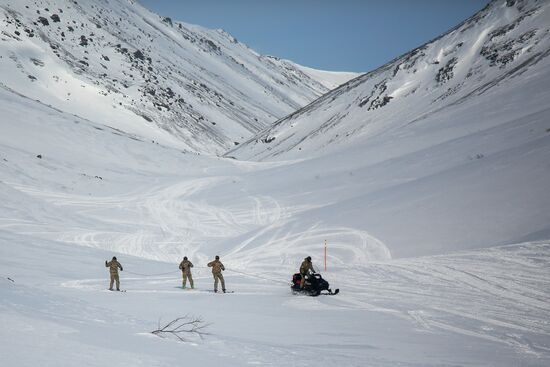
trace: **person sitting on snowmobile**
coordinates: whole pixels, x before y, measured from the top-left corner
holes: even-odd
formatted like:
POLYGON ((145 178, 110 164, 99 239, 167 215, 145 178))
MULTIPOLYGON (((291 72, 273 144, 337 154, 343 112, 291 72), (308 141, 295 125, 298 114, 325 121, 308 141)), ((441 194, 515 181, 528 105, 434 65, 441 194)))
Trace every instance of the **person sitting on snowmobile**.
POLYGON ((310 272, 315 273, 310 256, 309 256, 305 258, 300 267, 300 272, 301 276, 300 287, 301 288, 303 289, 305 281, 306 275, 310 272))

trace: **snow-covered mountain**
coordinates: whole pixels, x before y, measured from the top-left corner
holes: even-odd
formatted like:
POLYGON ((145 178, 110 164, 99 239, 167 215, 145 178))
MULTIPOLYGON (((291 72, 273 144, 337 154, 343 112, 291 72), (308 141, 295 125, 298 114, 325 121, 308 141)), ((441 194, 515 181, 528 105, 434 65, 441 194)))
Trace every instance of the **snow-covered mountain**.
POLYGON ((316 69, 297 64, 291 61, 272 56, 268 56, 272 62, 279 64, 282 68, 293 69, 298 69, 305 73, 305 74, 318 81, 330 90, 334 89, 348 81, 360 75, 360 73, 346 72, 340 72, 320 70, 316 69))
POLYGON ((1 87, 64 111, 137 135, 151 137, 156 141, 196 152, 220 153, 245 140, 274 121, 305 105, 328 91, 334 74, 350 79, 355 74, 306 73, 298 65, 258 54, 222 30, 212 30, 155 15, 134 1, 107 1, 103 0, 75 1, 68 0, 4 1, 0 3, 0 75, 1 87))
MULTIPOLYGON (((412 191, 391 187, 399 179, 379 169, 363 170, 359 159, 320 161, 260 163, 189 154, 65 113, 5 90, 0 90, 0 301, 0 353, 3 365, 26 367, 141 365, 168 367, 184 363, 205 366, 287 365, 304 366, 383 366, 547 366, 550 360, 550 245, 548 241, 466 251, 457 251, 469 246, 486 247, 505 237, 491 221, 475 223, 455 239, 443 220, 453 212, 430 215, 429 204, 438 200, 412 179, 412 191), (340 294, 333 297, 292 296, 287 283, 306 254, 313 256, 314 265, 340 294), (150 333, 161 324, 186 315, 198 317, 209 325, 203 338, 187 332, 183 343, 172 337, 159 338, 150 333), (216 254, 221 255, 227 287, 236 293, 213 294, 211 271, 205 265, 216 254), (109 273, 103 262, 115 254, 123 265, 121 282, 124 293, 107 292, 109 273), (177 267, 183 255, 192 259, 196 290, 181 290, 181 274, 177 267), (405 215, 374 211, 392 197, 405 215), (328 240, 328 269, 324 271, 322 258, 324 241, 328 240), (422 215, 415 218, 410 205, 417 205, 422 215), (402 237, 398 242, 381 224, 402 237), (429 250, 438 256, 417 257, 429 250), (390 259, 405 254, 410 258, 390 259), (423 224, 415 229, 410 223, 423 224)), ((536 186, 517 168, 513 191, 497 179, 480 204, 491 203, 503 186, 514 199, 500 207, 515 223, 509 230, 517 236, 525 218, 532 221, 534 212, 547 219, 546 203, 547 173, 541 174, 536 186), (530 201, 522 203, 522 186, 539 188, 530 201)), ((424 179, 434 188, 439 181, 452 187, 454 175, 435 176, 424 179)), ((475 218, 476 207, 462 195, 454 201, 475 218)), ((531 155, 521 153, 527 170, 541 162, 530 163, 531 155)), ((415 166, 403 173, 412 176, 415 166)), ((462 181, 477 182, 469 176, 462 181)))
POLYGON ((550 101, 546 93, 548 88, 533 91, 528 89, 527 81, 548 78, 550 47, 550 5, 548 1, 514 1, 494 0, 478 13, 444 35, 403 55, 376 70, 352 80, 307 106, 280 120, 257 136, 228 154, 243 159, 273 159, 306 158, 340 150, 353 145, 370 144, 370 140, 382 136, 391 137, 417 134, 431 128, 439 130, 447 123, 459 131, 442 134, 428 144, 443 143, 471 132, 484 130, 505 122, 515 115, 529 114, 545 107, 550 101), (483 96, 495 96, 482 107, 494 114, 514 105, 510 114, 504 114, 502 119, 463 119, 459 116, 450 116, 459 106, 472 106, 483 96), (496 94, 509 91, 510 97, 506 100, 496 94), (533 107, 525 105, 534 99, 539 103, 533 107), (526 101, 518 101, 518 95, 524 96, 526 101))
POLYGON ((478 13, 444 35, 402 56, 382 67, 347 83, 280 121, 226 155, 240 159, 278 161, 286 167, 277 173, 286 178, 292 173, 294 187, 309 187, 314 176, 317 180, 315 192, 326 196, 316 201, 320 209, 305 216, 307 220, 363 228, 390 248, 393 256, 408 256, 423 253, 440 253, 459 248, 504 244, 546 238, 550 235, 550 197, 546 192, 549 186, 550 132, 550 1, 511 1, 497 0, 490 3, 478 13))
MULTIPOLYGON (((284 366, 541 366, 550 366, 550 140, 549 67, 545 54, 548 2, 496 2, 454 31, 415 53, 419 58, 409 70, 400 62, 355 80, 296 114, 296 138, 306 139, 294 148, 290 134, 287 146, 278 134, 270 143, 251 144, 231 154, 267 161, 245 161, 186 151, 181 148, 215 152, 234 143, 219 134, 221 122, 206 133, 170 125, 174 109, 146 107, 163 93, 133 98, 152 121, 137 116, 119 92, 96 96, 108 83, 71 63, 71 54, 113 77, 121 91, 157 83, 140 81, 125 88, 119 83, 130 83, 129 65, 149 62, 126 59, 139 49, 166 73, 146 75, 168 78, 180 69, 229 94, 235 91, 217 77, 231 78, 235 86, 257 92, 258 81, 227 72, 213 76, 225 59, 196 39, 187 41, 176 23, 160 20, 137 5, 124 1, 76 1, 55 10, 61 21, 56 23, 51 4, 38 0, 34 3, 3 2, 4 32, 1 37, 0 142, 0 354, 1 366, 175 366, 183 363, 206 367, 263 365, 284 366), (113 26, 92 23, 94 36, 84 33, 89 46, 64 46, 70 53, 40 48, 56 34, 64 16, 100 11, 119 15, 113 26), (337 296, 310 297, 291 295, 288 283, 307 254, 333 288, 341 288, 337 296), (475 38, 481 47, 471 60, 482 67, 470 77, 455 64, 452 77, 437 87, 433 80, 449 61, 444 51, 437 66, 426 62, 436 43, 442 48, 464 42, 455 53, 463 57, 475 38), (151 332, 163 324, 185 315, 204 320, 208 334, 159 337, 151 332), (175 39, 195 46, 186 55, 204 69, 177 64, 171 51, 154 55, 144 46, 149 40, 132 23, 157 36, 150 49, 169 50, 175 39), (331 128, 325 123, 329 141, 337 129, 358 128, 358 132, 330 143, 320 134, 310 135, 314 115, 321 124, 340 109, 350 112, 331 128), (126 51, 106 47, 105 69, 90 57, 98 32, 111 39, 133 35, 132 42, 118 41, 126 51), (120 275, 123 292, 108 292, 109 269, 103 264, 115 254, 125 268, 120 275), (235 293, 215 294, 209 261, 221 255, 227 288, 235 293), (392 93, 393 99, 371 85, 387 78, 387 94, 407 75, 420 86, 415 93, 392 93), (192 259, 196 290, 183 290, 178 265, 184 255, 192 259), (480 51, 491 37, 499 44, 494 67, 480 51), (42 16, 48 21, 16 30, 17 21, 42 16), (431 103, 457 80, 465 81, 455 93, 431 103), (532 27, 537 30, 524 46, 518 39, 532 27), (148 23, 176 38, 163 38, 148 23), (376 115, 379 119, 364 125, 361 119, 376 115), (219 142, 207 141, 206 136, 220 136, 219 142), (157 127, 165 117, 168 130, 157 127)), ((251 118, 262 105, 284 112, 297 99, 306 100, 307 88, 287 82, 262 99, 256 95, 233 101, 251 118)), ((243 64, 271 70, 262 76, 291 75, 295 67, 290 62, 239 51, 255 60, 243 64)), ((224 50, 222 33, 184 25, 186 34, 200 34, 224 50)), ((210 121, 214 112, 200 87, 192 106, 210 121)), ((253 130, 227 121, 232 132, 253 130)), ((268 133, 285 133, 286 119, 268 133)), ((189 88, 178 91, 190 105, 189 88)), ((234 110, 225 105, 220 115, 234 110)), ((332 80, 323 72, 323 84, 332 80)))

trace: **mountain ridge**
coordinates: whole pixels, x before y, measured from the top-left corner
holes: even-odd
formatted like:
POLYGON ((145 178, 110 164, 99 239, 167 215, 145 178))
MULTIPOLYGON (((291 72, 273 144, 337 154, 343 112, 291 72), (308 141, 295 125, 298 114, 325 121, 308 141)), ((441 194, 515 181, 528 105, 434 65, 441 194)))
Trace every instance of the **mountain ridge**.
POLYGON ((276 119, 291 112, 328 91, 323 82, 303 73, 297 65, 289 62, 283 65, 255 52, 226 32, 180 22, 150 12, 134 1, 110 2, 99 0, 83 2, 64 0, 18 1, 17 3, 1 0, 2 30, 0 41, 3 84, 24 95, 86 118, 106 123, 130 133, 152 137, 155 141, 198 153, 219 154, 249 137, 276 119))
POLYGON ((313 156, 340 149, 336 146, 365 142, 372 130, 394 129, 422 119, 427 115, 461 102, 474 95, 482 93, 524 71, 549 55, 548 36, 550 30, 546 24, 549 17, 548 4, 544 2, 494 0, 473 16, 443 34, 376 69, 351 80, 284 118, 280 119, 253 138, 228 152, 226 156, 233 156, 242 159, 274 159, 278 156, 283 159, 306 158, 308 154, 313 156))

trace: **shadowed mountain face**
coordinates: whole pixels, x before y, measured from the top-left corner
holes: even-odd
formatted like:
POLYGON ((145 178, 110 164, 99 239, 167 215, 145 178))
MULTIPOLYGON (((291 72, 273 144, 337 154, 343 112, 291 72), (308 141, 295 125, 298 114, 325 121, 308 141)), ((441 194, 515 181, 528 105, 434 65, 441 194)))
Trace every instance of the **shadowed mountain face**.
MULTIPOLYGON (((511 1, 499 0, 492 2, 477 14, 442 36, 398 58, 376 70, 352 80, 300 110, 278 121, 251 140, 227 154, 241 159, 262 160, 305 158, 339 150, 358 144, 368 144, 372 138, 398 131, 404 135, 418 134, 417 126, 431 124, 435 127, 449 117, 444 115, 454 107, 474 103, 482 96, 509 90, 512 94, 509 99, 494 99, 482 107, 484 111, 499 110, 503 108, 524 109, 525 115, 533 112, 523 103, 536 97, 529 95, 522 103, 517 81, 547 77, 550 51, 550 4, 546 1, 511 1)), ((441 138, 439 142, 457 137, 451 134, 441 138)), ((454 125, 460 125, 465 122, 457 117, 454 125)), ((478 128, 483 128, 481 120, 478 128)))
MULTIPOLYGON (((134 1, 71 1, 67 0, 13 1, 0 0, 0 66, 1 87, 58 109, 140 136, 156 136, 156 141, 195 152, 220 153, 249 138, 267 125, 305 105, 328 91, 323 75, 333 77, 332 73, 305 74, 299 66, 288 61, 259 55, 222 30, 212 30, 179 22, 151 13, 134 1)), ((356 75, 349 74, 344 81, 356 75)))

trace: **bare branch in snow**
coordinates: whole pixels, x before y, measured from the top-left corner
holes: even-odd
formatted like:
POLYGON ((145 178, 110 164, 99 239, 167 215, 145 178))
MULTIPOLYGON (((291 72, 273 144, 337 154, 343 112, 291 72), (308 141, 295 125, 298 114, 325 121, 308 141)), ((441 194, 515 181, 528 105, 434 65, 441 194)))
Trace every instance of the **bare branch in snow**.
POLYGON ((204 336, 209 334, 204 329, 210 325, 205 323, 200 317, 192 317, 186 316, 177 318, 169 322, 161 327, 160 321, 159 319, 158 328, 150 333, 163 338, 170 337, 174 337, 183 342, 187 342, 189 337, 197 336, 203 339, 204 336))

